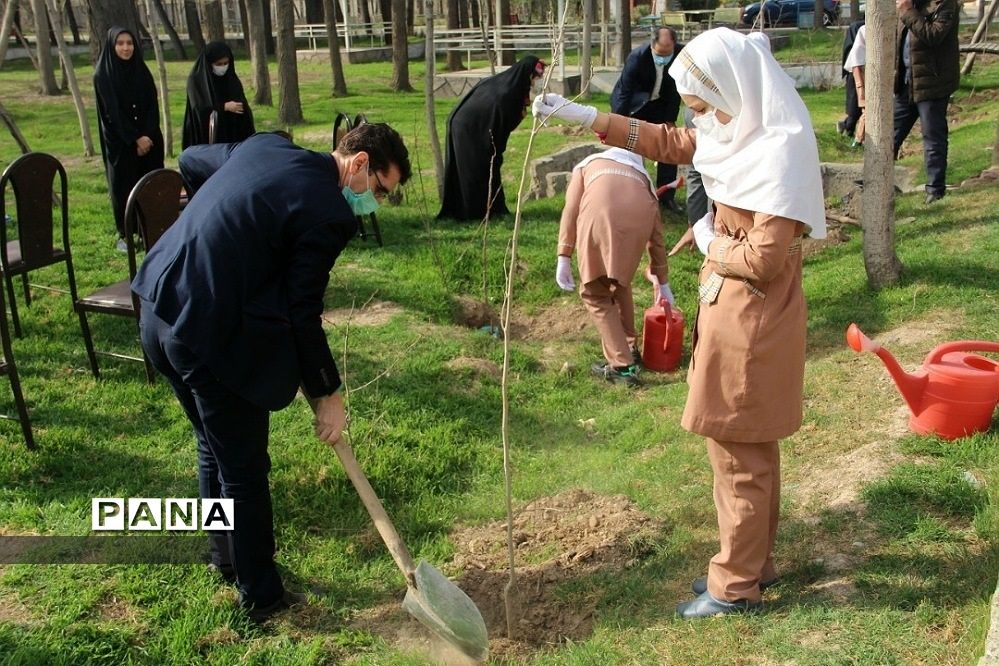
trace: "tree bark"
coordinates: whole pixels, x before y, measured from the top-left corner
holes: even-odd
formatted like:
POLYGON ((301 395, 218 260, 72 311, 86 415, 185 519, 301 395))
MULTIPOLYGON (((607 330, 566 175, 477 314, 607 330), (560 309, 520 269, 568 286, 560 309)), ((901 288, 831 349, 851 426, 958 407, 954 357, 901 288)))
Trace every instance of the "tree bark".
POLYGON ((76 19, 71 0, 65 0, 64 6, 64 10, 66 14, 70 30, 73 37, 73 45, 80 45, 81 41, 80 36, 79 26, 76 19))
MULTIPOLYGON (((516 54, 514 50, 505 48, 502 39, 502 27, 510 24, 510 0, 496 0, 495 5, 494 27, 495 41, 495 46, 497 53, 497 63, 503 65, 513 65, 516 60, 516 54)), ((627 2, 630 0, 623 0, 622 1, 627 2)))
POLYGON ((434 95, 435 61, 434 34, 434 0, 424 0, 424 12, 426 28, 426 39, 425 62, 426 73, 425 78, 425 106, 428 134, 433 157, 439 199, 443 199, 444 175, 444 167, 439 135, 436 122, 434 95))
POLYGON ((47 7, 53 24, 55 37, 58 51, 73 99, 79 120, 85 156, 92 157, 95 153, 89 125, 83 100, 73 66, 72 61, 63 37, 60 12, 56 0, 47 0, 47 7))
POLYGON ((277 47, 279 94, 278 116, 280 121, 286 125, 300 124, 303 120, 303 116, 300 97, 294 31, 294 8, 291 2, 278 1, 277 6, 277 47))
POLYGON ((201 27, 201 21, 198 10, 198 3, 194 0, 184 0, 184 5, 185 19, 187 23, 187 32, 192 43, 198 53, 202 52, 205 47, 205 39, 201 27))
POLYGON ((392 32, 394 29, 394 23, 392 20, 394 0, 378 0, 379 6, 379 10, 383 24, 388 23, 390 27, 389 30, 384 30, 383 35, 383 42, 386 47, 392 45, 392 32))
POLYGON ((332 92, 333 96, 344 96, 348 95, 344 74, 336 23, 336 0, 323 0, 324 16, 328 38, 328 46, 333 79, 332 92))
MULTIPOLYGON (((449 30, 458 29, 460 26, 460 9, 461 4, 460 0, 447 0, 447 8, 446 25, 449 30)), ((461 59, 461 52, 455 49, 451 49, 446 52, 447 63, 446 67, 448 71, 459 71, 464 69, 461 59)), ((431 19, 427 18, 428 22, 431 19)))
POLYGON ((0 117, 7 126, 12 136, 23 154, 31 152, 30 148, 25 138, 17 126, 13 118, 0 101, 0 117))
POLYGON ((271 89, 266 50, 266 36, 264 32, 263 0, 246 0, 247 10, 247 18, 249 25, 249 36, 251 57, 253 68, 254 103, 260 105, 272 105, 271 89))
POLYGON ((204 5, 204 20, 207 31, 207 39, 210 41, 225 41, 225 30, 222 9, 220 0, 208 0, 204 5))
POLYGON ((409 78, 408 55, 408 43, 406 13, 406 0, 392 0, 392 28, 393 36, 392 49, 393 71, 390 87, 394 90, 400 92, 409 92, 413 90, 409 78))
MULTIPOLYGON (((262 4, 264 25, 264 30, 266 53, 268 57, 276 55, 276 43, 274 37, 274 28, 272 20, 272 10, 270 0, 262 0, 262 4)), ((286 2, 290 0, 279 0, 279 2, 286 2)))
POLYGON ((317 24, 323 21, 324 11, 324 0, 305 0, 305 22, 308 24, 317 24))
POLYGON ((620 0, 619 4, 618 19, 617 25, 619 36, 619 47, 617 57, 617 66, 623 66, 632 48, 631 39, 631 30, 630 26, 631 22, 631 6, 629 0, 620 0))
POLYGON ((2 26, 0 26, 0 68, 2 68, 5 60, 10 36, 12 31, 14 15, 18 0, 8 0, 4 12, 2 22, 2 26))
POLYGON ((162 122, 166 154, 170 157, 174 157, 171 115, 169 111, 169 91, 165 59, 156 24, 156 19, 149 5, 150 0, 146 0, 145 7, 145 18, 149 24, 149 31, 158 71, 160 93, 159 97, 161 122, 162 122))
POLYGON ((243 45, 248 54, 251 52, 251 44, 249 22, 248 16, 249 12, 247 4, 247 0, 238 0, 238 4, 240 11, 240 18, 243 35, 243 45))
POLYGON ((32 9, 34 16, 36 32, 36 43, 38 62, 37 68, 40 79, 40 85, 39 92, 43 95, 52 96, 60 94, 60 89, 54 74, 50 41, 47 37, 48 31, 47 13, 44 0, 31 0, 32 9))
POLYGON ((585 100, 590 99, 590 92, 589 88, 592 71, 592 64, 591 60, 592 52, 592 29, 594 9, 594 0, 582 0, 582 37, 580 63, 580 89, 581 97, 585 100))
POLYGON ((866 100, 866 130, 864 144, 864 179, 861 220, 864 231, 863 245, 865 268, 869 285, 876 290, 896 283, 900 277, 902 265, 895 252, 894 241, 894 181, 893 86, 895 55, 896 13, 893 0, 869 0, 867 7, 867 63, 865 69, 867 91, 866 100))
POLYGON ((161 0, 152 0, 157 15, 160 21, 163 25, 175 50, 182 59, 187 59, 186 51, 177 31, 172 24, 161 0))

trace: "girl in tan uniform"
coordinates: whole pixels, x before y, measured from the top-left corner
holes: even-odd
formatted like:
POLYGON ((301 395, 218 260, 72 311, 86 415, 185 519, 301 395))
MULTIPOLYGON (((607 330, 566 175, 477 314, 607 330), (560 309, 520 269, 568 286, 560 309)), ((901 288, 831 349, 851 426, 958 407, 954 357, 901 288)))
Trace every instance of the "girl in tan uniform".
POLYGON ((695 165, 715 209, 693 226, 696 243, 706 257, 700 272, 699 302, 688 381, 689 393, 681 423, 685 429, 705 437, 714 476, 714 493, 721 549, 710 561, 707 577, 693 581, 696 598, 676 607, 681 617, 696 618, 758 609, 762 590, 776 579, 772 550, 777 528, 780 486, 779 439, 792 435, 801 425, 805 350, 806 308, 801 283, 801 235, 807 231, 815 238, 825 237, 824 208, 817 148, 809 114, 793 85, 763 43, 723 27, 702 33, 688 44, 669 70, 685 103, 695 112, 694 129, 674 128, 601 113, 551 94, 537 97, 533 111, 542 119, 553 117, 590 126, 606 141, 659 161, 695 165))
POLYGON ((574 167, 561 218, 557 252, 556 283, 564 290, 571 291, 575 288, 570 265, 571 255, 576 251, 581 285, 580 295, 601 338, 604 360, 593 365, 592 373, 610 382, 630 386, 637 386, 640 357, 636 348, 635 312, 631 285, 643 254, 648 251, 651 271, 660 286, 660 297, 675 305, 668 283, 667 259, 663 242, 658 200, 650 178, 639 155, 619 148, 612 148, 587 157, 574 167))

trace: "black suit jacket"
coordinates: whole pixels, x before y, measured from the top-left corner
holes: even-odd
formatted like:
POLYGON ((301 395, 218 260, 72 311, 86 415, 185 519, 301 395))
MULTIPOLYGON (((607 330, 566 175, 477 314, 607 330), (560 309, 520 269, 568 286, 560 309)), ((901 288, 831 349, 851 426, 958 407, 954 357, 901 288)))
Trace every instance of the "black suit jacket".
MULTIPOLYGON (((627 58, 621 74, 612 92, 611 101, 611 111, 617 114, 631 116, 654 123, 676 122, 678 115, 681 101, 672 77, 664 70, 659 99, 649 101, 656 79, 656 71, 650 42, 631 51, 627 58)), ((684 45, 677 43, 674 50, 674 59, 684 45)))
POLYGON ((204 184, 179 218, 149 252, 132 284, 133 291, 150 304, 156 314, 172 327, 172 331, 226 387, 257 405, 276 411, 291 402, 300 384, 313 397, 331 394, 342 384, 321 323, 323 298, 333 263, 357 230, 356 218, 340 192, 338 170, 331 154, 305 150, 274 134, 256 134, 234 149, 225 143, 197 148, 218 151, 216 159, 195 160, 207 169, 222 164, 215 174, 197 174, 204 184))

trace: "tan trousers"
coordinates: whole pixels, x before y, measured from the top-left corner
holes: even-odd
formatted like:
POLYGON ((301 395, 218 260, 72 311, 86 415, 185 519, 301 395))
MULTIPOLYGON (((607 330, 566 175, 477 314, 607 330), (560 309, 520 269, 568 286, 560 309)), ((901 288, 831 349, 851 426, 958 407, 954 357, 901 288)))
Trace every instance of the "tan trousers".
POLYGON ((614 367, 630 366, 634 361, 631 350, 635 343, 637 335, 634 319, 634 304, 630 285, 624 285, 605 276, 584 284, 581 289, 581 297, 600 336, 605 359, 614 367))
POLYGON ((708 590, 715 598, 730 601, 741 599, 757 602, 761 599, 760 582, 771 580, 776 576, 773 560, 773 548, 777 531, 780 497, 780 453, 777 441, 759 443, 721 442, 706 437, 709 458, 714 472, 714 496, 719 526, 720 550, 710 561, 708 572, 708 590))

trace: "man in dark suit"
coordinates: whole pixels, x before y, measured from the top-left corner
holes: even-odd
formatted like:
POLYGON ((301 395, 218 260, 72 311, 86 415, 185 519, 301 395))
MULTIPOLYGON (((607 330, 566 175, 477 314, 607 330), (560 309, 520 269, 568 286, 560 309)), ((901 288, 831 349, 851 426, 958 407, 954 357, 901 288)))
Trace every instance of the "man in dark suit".
POLYGON ((338 441, 346 424, 341 381, 321 323, 324 295, 333 263, 357 230, 356 214, 366 214, 412 174, 406 148, 397 132, 383 124, 364 124, 344 136, 333 154, 308 151, 275 134, 256 134, 234 148, 228 143, 197 147, 219 152, 215 159, 189 160, 188 167, 206 171, 192 175, 203 184, 177 221, 150 250, 131 287, 141 299, 141 335, 143 347, 155 367, 167 378, 194 428, 198 446, 200 496, 234 499, 234 531, 211 534, 211 564, 227 579, 236 581, 242 605, 258 622, 305 597, 285 591, 274 562, 275 547, 268 477, 271 462, 267 453, 269 414, 290 404, 300 386, 314 411, 316 436, 331 445, 338 441))
MULTIPOLYGON (((650 122, 676 124, 681 102, 673 80, 668 73, 668 68, 683 46, 676 42, 676 32, 670 27, 659 27, 654 30, 651 42, 634 49, 627 58, 620 76, 613 90, 611 98, 611 111, 617 114, 629 116, 650 122)), ((677 166, 673 164, 658 163, 656 185, 657 189, 675 180, 677 176, 677 166)), ((675 189, 667 189, 660 197, 660 206, 674 212, 682 211, 674 199, 675 189)))

